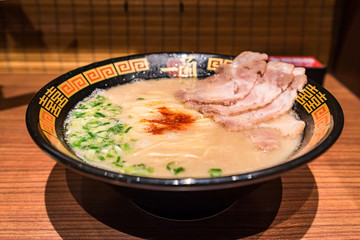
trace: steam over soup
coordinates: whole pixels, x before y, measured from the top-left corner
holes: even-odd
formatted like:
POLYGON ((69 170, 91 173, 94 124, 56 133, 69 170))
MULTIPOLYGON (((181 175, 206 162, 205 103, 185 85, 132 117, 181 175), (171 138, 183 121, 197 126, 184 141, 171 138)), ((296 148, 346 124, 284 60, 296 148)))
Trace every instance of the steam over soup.
POLYGON ((294 122, 298 121, 295 114, 291 111, 284 114, 279 118, 267 121, 254 128, 237 131, 232 131, 195 109, 190 109, 174 95, 177 90, 187 88, 193 88, 198 79, 163 79, 140 81, 114 87, 107 90, 95 91, 92 95, 81 102, 70 113, 66 122, 65 131, 66 140, 77 156, 89 164, 101 168, 122 173, 163 178, 186 177, 212 177, 243 173, 270 167, 286 161, 300 145, 302 134, 289 135, 281 133, 284 119, 294 122), (265 135, 267 141, 262 141, 265 135), (275 148, 272 141, 276 141, 275 148))

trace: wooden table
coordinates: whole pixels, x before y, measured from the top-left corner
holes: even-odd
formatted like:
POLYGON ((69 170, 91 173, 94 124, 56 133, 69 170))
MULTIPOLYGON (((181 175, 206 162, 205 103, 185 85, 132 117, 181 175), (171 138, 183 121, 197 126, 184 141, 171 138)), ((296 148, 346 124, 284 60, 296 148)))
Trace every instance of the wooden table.
POLYGON ((38 148, 28 134, 25 124, 25 113, 28 102, 35 92, 56 76, 48 74, 40 75, 0 74, 0 239, 170 239, 302 239, 360 239, 360 150, 359 146, 360 126, 360 100, 330 75, 326 75, 325 86, 338 100, 343 108, 345 116, 345 127, 339 140, 324 154, 309 164, 267 183, 252 193, 242 198, 227 211, 213 218, 192 222, 177 222, 160 219, 144 213, 128 200, 108 185, 82 177, 65 169, 38 148))

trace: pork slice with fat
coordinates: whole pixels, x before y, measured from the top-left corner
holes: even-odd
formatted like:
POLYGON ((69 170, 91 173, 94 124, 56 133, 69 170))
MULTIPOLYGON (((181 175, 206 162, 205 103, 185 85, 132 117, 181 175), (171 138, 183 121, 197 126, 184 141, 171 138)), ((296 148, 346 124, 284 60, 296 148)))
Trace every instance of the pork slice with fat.
POLYGON ((280 147, 279 139, 281 135, 277 130, 269 128, 255 128, 248 131, 246 132, 246 136, 249 138, 252 143, 260 149, 266 152, 273 150, 280 147))
POLYGON ((305 69, 301 68, 295 68, 293 72, 294 76, 294 79, 287 89, 283 92, 269 104, 261 108, 231 116, 224 116, 217 114, 206 114, 213 117, 215 121, 221 123, 230 130, 237 131, 244 129, 248 129, 259 123, 264 122, 277 117, 285 113, 291 109, 295 100, 297 96, 297 92, 303 88, 306 83, 307 79, 305 74, 305 69))
POLYGON ((267 122, 261 123, 253 127, 258 128, 268 128, 276 130, 280 132, 281 136, 285 137, 294 138, 300 135, 303 131, 306 125, 304 121, 297 119, 296 115, 294 114, 284 114, 276 118, 271 120, 267 122))
POLYGON ((235 98, 236 100, 235 94, 237 86, 235 84, 232 80, 231 76, 225 73, 221 73, 219 74, 215 74, 203 80, 199 80, 195 87, 196 88, 190 88, 180 89, 175 92, 175 96, 184 102, 189 101, 193 101, 199 103, 221 103, 230 104, 235 98))
POLYGON ((264 60, 265 62, 268 58, 268 55, 264 53, 261 53, 249 51, 245 51, 241 53, 234 59, 232 64, 235 68, 240 66, 248 69, 253 68, 261 72, 262 75, 265 72, 266 66, 264 68, 264 60), (259 65, 257 64, 262 63, 259 65), (254 64, 255 62, 255 66, 254 64))
POLYGON ((294 66, 290 64, 278 62, 269 62, 266 71, 262 77, 258 79, 253 88, 250 92, 244 99, 238 100, 232 105, 226 106, 219 104, 214 104, 202 105, 190 103, 186 105, 191 106, 195 106, 195 108, 205 113, 213 112, 214 113, 225 116, 238 114, 246 111, 262 107, 266 105, 276 98, 280 93, 286 89, 293 80, 294 76, 293 74, 294 66))
POLYGON ((190 101, 203 104, 214 104, 231 105, 238 99, 242 99, 247 96, 257 80, 266 70, 266 64, 267 56, 268 55, 254 52, 244 52, 235 58, 232 64, 223 65, 218 69, 214 75, 202 80, 193 88, 180 89, 174 93, 181 100, 185 102, 190 101))
POLYGON ((248 138, 260 149, 264 151, 270 151, 279 147, 280 143, 279 142, 280 137, 295 138, 302 134, 306 124, 304 121, 300 120, 293 114, 284 114, 279 117, 270 121, 253 126, 254 128, 250 129, 245 132, 248 138))

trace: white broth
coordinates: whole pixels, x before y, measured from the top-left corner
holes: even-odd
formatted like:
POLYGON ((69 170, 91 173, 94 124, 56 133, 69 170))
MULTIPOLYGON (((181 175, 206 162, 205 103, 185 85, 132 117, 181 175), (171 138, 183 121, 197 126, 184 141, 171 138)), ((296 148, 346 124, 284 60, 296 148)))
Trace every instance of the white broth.
POLYGON ((70 113, 66 122, 65 136, 68 143, 72 148, 76 155, 91 165, 116 172, 162 178, 223 176, 249 172, 270 167, 286 161, 296 151, 301 141, 301 135, 295 138, 287 138, 283 137, 279 138, 280 148, 265 152, 261 150, 250 141, 244 131, 236 132, 230 131, 214 121, 195 110, 187 109, 174 95, 175 90, 193 85, 197 79, 160 79, 135 82, 96 92, 76 106, 70 113))

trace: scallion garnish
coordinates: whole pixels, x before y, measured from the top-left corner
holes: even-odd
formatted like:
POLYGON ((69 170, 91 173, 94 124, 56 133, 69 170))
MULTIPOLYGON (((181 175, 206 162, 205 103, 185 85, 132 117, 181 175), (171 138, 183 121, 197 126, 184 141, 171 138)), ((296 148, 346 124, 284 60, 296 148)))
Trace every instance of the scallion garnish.
POLYGON ((146 176, 150 173, 151 173, 155 170, 151 167, 149 167, 145 164, 142 163, 136 164, 130 166, 124 167, 125 173, 130 174, 146 176))
POLYGON ((74 116, 77 118, 83 117, 86 113, 87 112, 74 112, 74 116))
POLYGON ((105 115, 103 113, 97 112, 93 115, 96 117, 105 117, 105 115))
POLYGON ((85 126, 89 128, 94 128, 99 126, 103 124, 102 123, 101 121, 91 121, 87 123, 86 124, 85 126))
POLYGON ((125 133, 129 132, 129 130, 133 127, 129 127, 123 132, 125 133))
POLYGON ((75 147, 80 147, 82 143, 86 141, 86 138, 82 138, 80 139, 76 142, 75 142, 71 145, 75 147))
POLYGON ((123 150, 126 151, 130 149, 130 145, 127 143, 125 143, 122 147, 123 150))
POLYGON ((95 101, 88 103, 93 107, 98 106, 102 104, 102 102, 95 101))
POLYGON ((95 138, 96 136, 94 133, 90 132, 87 133, 89 134, 91 138, 95 138))
MULTIPOLYGON (((127 154, 131 151, 133 142, 135 139, 122 135, 129 132, 133 127, 119 121, 118 115, 122 113, 122 107, 108 102, 106 97, 98 95, 90 99, 83 101, 72 113, 72 119, 70 119, 69 126, 74 126, 76 130, 69 134, 68 139, 70 145, 82 150, 81 154, 90 161, 108 161, 119 168, 119 172, 145 176, 154 171, 152 167, 147 166, 142 163, 131 165, 122 160, 122 156, 127 154), (80 110, 78 109, 88 109, 86 110, 80 110)), ((144 100, 143 97, 137 100, 144 100)))
POLYGON ((222 170, 218 168, 211 168, 209 171, 210 178, 211 177, 220 177, 222 174, 222 170))
POLYGON ((109 132, 118 133, 122 132, 123 128, 124 128, 123 124, 118 124, 114 125, 115 126, 109 128, 107 131, 109 132))
POLYGON ((84 105, 82 105, 77 108, 79 109, 87 109, 89 108, 84 105))
POLYGON ((96 98, 97 99, 101 101, 105 101, 105 97, 100 95, 97 95, 96 98))
POLYGON ((174 167, 178 164, 174 161, 170 162, 169 162, 166 167, 167 169, 168 170, 172 172, 176 175, 180 173, 181 172, 185 171, 185 168, 181 167, 178 167, 176 168, 174 167))

